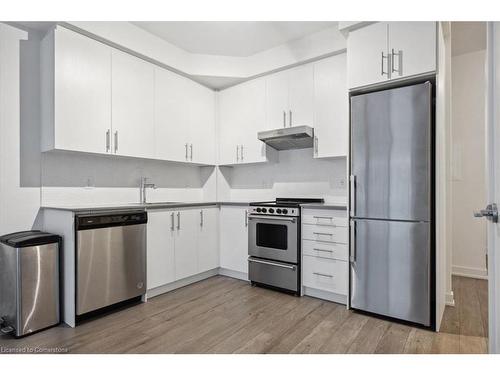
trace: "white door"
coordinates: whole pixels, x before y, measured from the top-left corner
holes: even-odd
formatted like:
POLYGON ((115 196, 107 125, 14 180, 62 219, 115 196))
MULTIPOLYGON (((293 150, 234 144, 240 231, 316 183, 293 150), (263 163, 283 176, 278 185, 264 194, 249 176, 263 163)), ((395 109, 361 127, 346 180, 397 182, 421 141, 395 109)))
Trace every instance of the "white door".
POLYGON ((279 73, 273 74, 266 78, 266 127, 269 129, 273 129, 290 126, 289 120, 290 122, 289 113, 290 109, 289 100, 289 71, 284 71, 279 73))
POLYGON ((154 118, 156 158, 173 161, 188 161, 189 116, 188 105, 189 95, 187 78, 180 76, 165 69, 156 67, 154 71, 155 77, 154 104, 154 118))
POLYGON ((173 227, 174 212, 168 211, 148 211, 147 236, 147 286, 148 290, 167 284, 175 280, 174 232, 173 227))
POLYGON ((189 161, 202 164, 215 164, 215 152, 216 148, 215 135, 215 95, 214 91, 191 81, 189 84, 189 91, 190 95, 187 99, 190 105, 189 116, 189 161))
POLYGON ((105 153, 111 151, 107 146, 107 137, 110 137, 111 127, 111 48, 85 36, 60 27, 55 30, 55 73, 54 91, 55 105, 54 112, 55 124, 55 148, 69 150, 97 153, 105 153))
POLYGON ((242 138, 241 134, 242 109, 244 105, 244 85, 239 85, 234 87, 220 91, 218 94, 218 141, 219 145, 218 150, 218 163, 221 165, 229 165, 239 162, 240 154, 240 142, 242 138))
POLYGON ((333 56, 314 63, 314 132, 315 136, 314 145, 314 157, 318 158, 327 157, 332 157, 347 156, 348 150, 349 112, 349 104, 346 74, 346 53, 333 56))
POLYGON ((389 51, 392 60, 391 77, 393 79, 431 72, 436 70, 436 22, 389 22, 389 51))
POLYGON ((258 140, 258 132, 268 130, 266 126, 266 83, 264 79, 256 79, 242 85, 243 93, 243 97, 241 109, 240 123, 238 125, 238 130, 239 138, 241 142, 239 152, 239 163, 258 163, 267 161, 267 150, 266 146, 262 141, 258 140))
POLYGON ((198 210, 182 210, 175 213, 175 278, 178 280, 191 276, 197 273, 197 238, 199 222, 198 210))
POLYGON ((154 69, 153 65, 135 57, 117 50, 112 50, 112 115, 113 149, 116 154, 128 156, 151 158, 155 157, 154 114, 154 69))
POLYGON ((306 125, 314 127, 313 115, 314 99, 314 83, 313 64, 308 64, 289 70, 289 97, 288 124, 292 126, 297 126, 306 125))
POLYGON ((199 228, 197 248, 198 258, 198 272, 204 272, 219 267, 218 229, 218 213, 219 209, 215 207, 203 208, 199 210, 199 228))
POLYGON ((350 32, 348 36, 347 43, 348 84, 350 88, 354 88, 368 85, 384 81, 388 79, 388 24, 385 22, 379 22, 350 32))
POLYGON ((220 212, 220 267, 230 270, 248 274, 248 220, 247 216, 248 212, 248 207, 230 206, 222 206, 220 212))
MULTIPOLYGON (((486 171, 487 199, 490 204, 500 204, 500 112, 497 107, 500 99, 500 81, 493 79, 500 74, 500 51, 497 47, 500 42, 500 22, 488 23, 487 36, 487 68, 486 133, 486 171)), ((489 294, 488 298, 489 312, 489 353, 500 353, 500 223, 492 221, 490 216, 487 227, 488 239, 488 284, 489 294)))

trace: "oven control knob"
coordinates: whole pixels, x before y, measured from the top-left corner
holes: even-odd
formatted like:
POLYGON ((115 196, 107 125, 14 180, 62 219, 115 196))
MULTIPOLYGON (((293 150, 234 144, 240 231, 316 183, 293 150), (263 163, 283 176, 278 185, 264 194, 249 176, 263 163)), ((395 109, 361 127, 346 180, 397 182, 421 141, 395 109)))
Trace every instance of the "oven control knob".
POLYGON ((267 209, 266 208, 262 208, 261 212, 262 210, 262 213, 266 213, 267 211, 267 209))
POLYGON ((261 208, 256 208, 256 211, 259 213, 262 211, 261 208))
POLYGON ((278 208, 276 211, 277 214, 281 214, 282 212, 282 210, 278 208))
POLYGON ((274 213, 274 209, 272 208, 270 208, 269 211, 269 213, 274 213))
POLYGON ((287 209, 283 209, 282 212, 282 213, 286 215, 288 212, 288 210, 287 209))

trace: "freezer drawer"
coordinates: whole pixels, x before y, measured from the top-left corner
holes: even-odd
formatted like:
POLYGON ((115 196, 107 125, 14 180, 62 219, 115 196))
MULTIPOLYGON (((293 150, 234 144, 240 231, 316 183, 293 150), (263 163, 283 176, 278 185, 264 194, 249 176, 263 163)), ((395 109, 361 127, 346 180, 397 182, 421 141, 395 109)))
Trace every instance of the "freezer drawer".
POLYGON ((425 222, 401 222, 374 220, 355 220, 352 228, 355 232, 355 240, 351 244, 351 304, 353 308, 430 326, 430 224, 425 222))
POLYGON ((348 228, 346 227, 318 226, 320 225, 302 224, 302 238, 304 239, 325 242, 337 243, 341 243, 348 244, 348 228))
POLYGON ((297 265, 289 264, 252 257, 249 257, 248 261, 249 277, 250 281, 288 290, 297 293, 299 292, 299 281, 300 273, 297 265))

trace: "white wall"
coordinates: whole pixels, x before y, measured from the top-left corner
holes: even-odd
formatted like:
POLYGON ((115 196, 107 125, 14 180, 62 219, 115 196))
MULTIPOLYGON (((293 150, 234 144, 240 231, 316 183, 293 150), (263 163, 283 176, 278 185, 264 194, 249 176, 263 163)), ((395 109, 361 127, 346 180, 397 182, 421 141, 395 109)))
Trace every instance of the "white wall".
POLYGON ((219 200, 242 201, 252 201, 271 200, 277 197, 300 197, 323 198, 328 202, 345 204, 347 200, 346 176, 347 172, 346 158, 324 159, 313 159, 312 149, 304 149, 300 150, 279 151, 279 161, 275 163, 248 165, 240 165, 236 167, 220 167, 220 175, 218 181, 218 188, 219 200))
POLYGON ((484 153, 485 145, 485 131, 484 127, 485 117, 485 50, 453 56, 452 61, 452 124, 451 128, 452 148, 452 216, 452 269, 454 274, 485 278, 487 274, 485 257, 486 251, 486 221, 473 218, 473 211, 486 206, 485 165, 484 153))
POLYGON ((22 179, 21 166, 21 157, 20 78, 20 41, 27 37, 27 33, 4 24, 0 24, 0 234, 23 230, 31 229, 36 219, 39 207, 40 197, 40 188, 36 186, 24 186, 22 179))

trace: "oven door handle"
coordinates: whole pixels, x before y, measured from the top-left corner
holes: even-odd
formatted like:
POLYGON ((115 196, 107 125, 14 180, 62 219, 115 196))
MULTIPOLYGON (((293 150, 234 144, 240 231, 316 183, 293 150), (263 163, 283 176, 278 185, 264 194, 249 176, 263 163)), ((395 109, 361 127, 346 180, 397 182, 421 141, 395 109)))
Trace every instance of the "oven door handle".
POLYGON ((258 263, 262 264, 275 266, 288 269, 295 270, 296 268, 296 266, 288 265, 268 261, 253 259, 255 258, 248 258, 248 261, 251 262, 258 263))
POLYGON ((250 219, 265 219, 269 220, 288 221, 294 223, 296 222, 296 218, 282 217, 278 216, 274 216, 256 215, 251 214, 247 216, 250 219))

